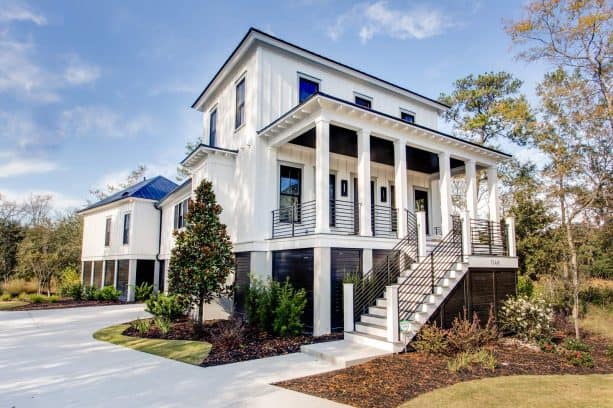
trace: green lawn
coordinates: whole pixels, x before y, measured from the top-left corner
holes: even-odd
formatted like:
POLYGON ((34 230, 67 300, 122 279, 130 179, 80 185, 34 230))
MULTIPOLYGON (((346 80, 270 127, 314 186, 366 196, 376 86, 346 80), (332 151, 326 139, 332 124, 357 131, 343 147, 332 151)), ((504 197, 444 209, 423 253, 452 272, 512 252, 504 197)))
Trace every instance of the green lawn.
POLYGON ((94 333, 93 337, 98 340, 108 342, 140 351, 183 362, 185 363, 197 365, 201 363, 210 351, 211 347, 209 343, 197 341, 177 340, 151 339, 130 337, 120 334, 130 325, 126 324, 111 326, 100 330, 94 333))
POLYGON ((544 376, 520 376, 489 378, 460 383, 424 394, 402 405, 401 408, 420 408, 453 406, 455 408, 519 407, 534 408, 542 408, 554 406, 558 408, 605 407, 613 407, 613 375, 566 375, 544 376))
POLYGON ((13 300, 9 301, 0 301, 0 311, 6 310, 10 310, 17 307, 23 306, 28 304, 28 302, 17 300, 13 300))

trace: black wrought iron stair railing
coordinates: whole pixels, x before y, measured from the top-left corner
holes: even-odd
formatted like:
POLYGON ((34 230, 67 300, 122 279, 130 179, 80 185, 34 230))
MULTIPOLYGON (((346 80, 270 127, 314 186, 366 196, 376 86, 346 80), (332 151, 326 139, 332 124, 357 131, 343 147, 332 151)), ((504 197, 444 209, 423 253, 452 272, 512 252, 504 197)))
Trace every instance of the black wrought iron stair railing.
POLYGON ((407 214, 407 235, 398 241, 387 256, 378 262, 358 280, 354 282, 354 318, 356 322, 361 315, 367 313, 369 307, 375 305, 377 299, 383 296, 386 286, 395 283, 402 272, 417 260, 418 240, 417 222, 414 213, 405 210, 407 214))
POLYGON ((398 289, 398 305, 399 321, 406 320, 412 316, 425 301, 428 296, 434 293, 441 280, 445 277, 448 271, 457 263, 462 261, 462 227, 460 217, 453 216, 452 219, 452 229, 433 249, 430 254, 419 263, 415 269, 411 270, 407 276, 401 282, 398 289))

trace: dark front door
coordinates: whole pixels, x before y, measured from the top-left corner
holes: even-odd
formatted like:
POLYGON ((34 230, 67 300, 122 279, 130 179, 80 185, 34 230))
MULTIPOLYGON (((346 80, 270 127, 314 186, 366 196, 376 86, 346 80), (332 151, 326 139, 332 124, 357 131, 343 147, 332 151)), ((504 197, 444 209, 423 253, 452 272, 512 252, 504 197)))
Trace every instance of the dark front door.
POLYGON ((306 292, 307 302, 303 316, 303 322, 307 331, 312 331, 313 325, 313 289, 314 267, 313 248, 309 249, 303 249, 276 251, 273 252, 273 280, 280 282, 285 282, 288 278, 293 287, 297 289, 303 288, 306 292))
POLYGON ((429 234, 429 224, 428 201, 428 195, 427 191, 415 189, 414 197, 415 199, 415 211, 424 211, 426 220, 426 233, 429 234))
POLYGON ((343 310, 343 277, 349 274, 355 274, 362 275, 362 249, 332 248, 331 251, 331 329, 334 331, 342 331, 344 327, 343 310))

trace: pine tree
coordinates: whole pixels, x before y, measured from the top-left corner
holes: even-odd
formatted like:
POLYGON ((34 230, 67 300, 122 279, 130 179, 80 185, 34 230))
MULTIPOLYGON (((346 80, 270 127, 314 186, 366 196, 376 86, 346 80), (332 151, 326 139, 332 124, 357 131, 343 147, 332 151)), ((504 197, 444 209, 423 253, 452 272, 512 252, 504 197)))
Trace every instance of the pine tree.
POLYGON ((215 297, 231 294, 231 286, 227 284, 227 279, 234 267, 234 257, 232 251, 232 245, 226 231, 226 226, 220 222, 219 216, 222 211, 221 206, 217 204, 211 181, 203 180, 195 191, 195 200, 190 203, 189 210, 186 219, 187 224, 184 229, 175 231, 175 246, 172 252, 169 267, 169 291, 174 294, 182 295, 189 299, 193 305, 198 306, 198 323, 202 325, 204 304, 210 303, 215 297))

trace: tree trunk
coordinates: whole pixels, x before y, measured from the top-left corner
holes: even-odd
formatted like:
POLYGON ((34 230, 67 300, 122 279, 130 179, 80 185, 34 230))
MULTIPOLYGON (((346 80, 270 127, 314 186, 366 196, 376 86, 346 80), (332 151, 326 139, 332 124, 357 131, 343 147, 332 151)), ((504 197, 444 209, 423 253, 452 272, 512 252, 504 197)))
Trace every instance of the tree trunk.
POLYGON ((198 309, 198 327, 202 328, 203 324, 203 317, 204 299, 202 298, 200 298, 198 309))
MULTIPOLYGON (((558 181, 560 208, 561 223, 563 228, 567 228, 566 211, 566 205, 564 197, 563 188, 563 179, 561 176, 558 181)), ((566 286, 569 281, 569 275, 568 262, 565 257, 563 264, 562 270, 563 274, 564 285, 566 286)))

